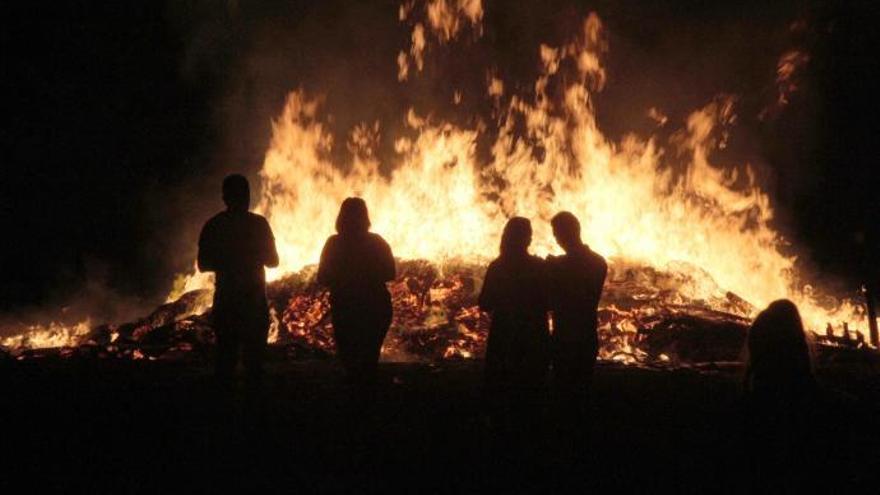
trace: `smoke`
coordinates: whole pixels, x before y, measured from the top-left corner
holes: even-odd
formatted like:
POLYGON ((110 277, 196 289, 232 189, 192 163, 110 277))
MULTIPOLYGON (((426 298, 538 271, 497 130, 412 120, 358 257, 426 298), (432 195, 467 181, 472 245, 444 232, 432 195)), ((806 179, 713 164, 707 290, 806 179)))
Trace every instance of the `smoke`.
POLYGON ((0 343, 4 338, 24 334, 23 329, 41 329, 48 332, 74 331, 77 325, 81 325, 85 331, 89 326, 109 322, 117 322, 130 321, 151 312, 156 306, 156 298, 144 298, 123 293, 111 285, 108 265, 97 260, 89 260, 84 263, 81 283, 70 284, 63 290, 50 293, 42 304, 18 307, 0 314, 0 343))

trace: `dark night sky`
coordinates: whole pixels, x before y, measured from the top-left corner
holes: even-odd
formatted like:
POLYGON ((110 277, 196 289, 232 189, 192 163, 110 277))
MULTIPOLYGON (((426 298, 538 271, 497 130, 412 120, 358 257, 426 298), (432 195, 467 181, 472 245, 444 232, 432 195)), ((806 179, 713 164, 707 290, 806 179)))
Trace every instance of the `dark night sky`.
POLYGON ((571 1, 487 2, 483 46, 460 57, 439 53, 446 76, 411 84, 402 92, 396 82, 395 54, 407 41, 408 31, 397 22, 396 2, 308 1, 223 2, 190 0, 170 2, 59 2, 36 6, 24 3, 2 6, 4 123, 0 218, 3 236, 0 312, 67 301, 88 286, 147 307, 169 290, 174 274, 186 270, 195 254, 195 240, 202 221, 220 206, 217 188, 222 175, 237 169, 255 177, 270 134, 270 121, 281 108, 286 92, 297 87, 328 92, 328 109, 336 109, 334 124, 342 130, 361 120, 398 121, 406 106, 429 107, 474 61, 493 63, 508 82, 532 84, 539 41, 560 42, 586 11, 597 10, 609 31, 608 88, 597 100, 599 123, 612 137, 647 126, 643 110, 655 104, 679 120, 720 92, 740 95, 740 120, 729 151, 717 161, 741 164, 743 156, 756 164, 779 213, 780 228, 820 272, 855 281, 863 272, 859 235, 867 235, 875 248, 878 225, 877 95, 877 13, 870 2, 757 2, 577 2, 571 1), (772 94, 773 71, 779 52, 793 46, 808 48, 812 58, 804 74, 802 88, 785 111, 769 123, 754 117, 772 94), (809 33, 794 39, 785 27, 799 17, 809 22, 809 33))

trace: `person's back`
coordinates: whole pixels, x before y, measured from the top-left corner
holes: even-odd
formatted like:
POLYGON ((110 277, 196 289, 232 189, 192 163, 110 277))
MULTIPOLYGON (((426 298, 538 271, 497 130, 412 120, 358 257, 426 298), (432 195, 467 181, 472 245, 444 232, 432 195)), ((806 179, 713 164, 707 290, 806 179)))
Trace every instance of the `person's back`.
POLYGON ((597 322, 598 306, 607 272, 607 265, 603 257, 590 250, 588 246, 582 244, 563 255, 547 257, 552 287, 551 308, 554 314, 554 334, 556 339, 562 341, 597 341, 597 322))
POLYGON ((484 289, 479 298, 480 308, 493 313, 493 328, 498 327, 502 332, 508 329, 521 329, 527 333, 546 332, 547 321, 546 278, 545 262, 540 258, 528 254, 521 256, 516 256, 495 259, 488 267, 484 284, 484 289))
POLYGON ((217 214, 205 224, 200 243, 199 267, 204 271, 209 270, 215 272, 215 305, 218 301, 223 309, 226 304, 237 305, 253 302, 255 298, 265 300, 265 277, 264 264, 272 255, 273 247, 270 243, 272 239, 271 230, 265 217, 246 211, 231 211, 227 210, 217 214))
POLYGON ((337 312, 352 309, 359 311, 381 308, 390 303, 386 282, 393 280, 395 273, 394 260, 389 246, 379 235, 369 232, 358 235, 334 235, 329 238, 324 249, 318 280, 330 289, 331 303, 337 312))
POLYGON ((329 237, 322 251, 316 281, 330 289, 331 316, 337 353, 351 381, 370 386, 374 383, 382 344, 391 323, 393 312, 390 294, 385 283, 393 281, 396 275, 395 263, 390 246, 379 235, 369 232, 370 222, 366 204, 361 198, 351 197, 342 202, 336 224, 337 234, 329 237))
POLYGON ((271 229, 265 218, 248 211, 250 199, 248 181, 241 175, 232 175, 225 179, 223 185, 223 197, 228 209, 212 217, 202 229, 199 241, 198 265, 201 271, 215 272, 215 288, 212 318, 217 340, 217 375, 222 378, 229 378, 237 364, 239 348, 243 349, 243 358, 250 377, 256 379, 261 374, 262 357, 267 338, 269 319, 265 288, 265 267, 278 266, 278 257, 271 229))

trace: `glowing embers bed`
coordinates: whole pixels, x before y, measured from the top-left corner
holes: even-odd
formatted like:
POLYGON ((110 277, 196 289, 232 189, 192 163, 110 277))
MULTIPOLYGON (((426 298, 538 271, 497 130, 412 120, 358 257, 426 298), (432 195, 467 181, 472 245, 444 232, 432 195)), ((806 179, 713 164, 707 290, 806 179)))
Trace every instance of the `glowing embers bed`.
MULTIPOLYGON (((694 363, 738 361, 752 307, 736 295, 718 290, 706 273, 680 264, 666 271, 612 261, 599 313, 600 359, 625 363, 658 366, 676 366, 694 363), (711 297, 692 298, 695 286, 711 297)), ((434 361, 483 358, 490 319, 475 304, 485 270, 485 265, 451 261, 440 265, 421 260, 398 262, 398 277, 390 286, 395 315, 381 352, 383 361, 434 361)), ((95 326, 51 351, 37 348, 23 341, 8 349, 9 355, 22 359, 60 352, 64 355, 86 354, 129 359, 178 359, 209 355, 214 338, 210 323, 210 290, 196 290, 160 307, 144 318, 124 324, 95 326)), ((268 284, 272 318, 270 345, 286 349, 286 354, 294 358, 328 357, 333 355, 333 337, 328 294, 314 283, 315 267, 311 266, 268 284)))

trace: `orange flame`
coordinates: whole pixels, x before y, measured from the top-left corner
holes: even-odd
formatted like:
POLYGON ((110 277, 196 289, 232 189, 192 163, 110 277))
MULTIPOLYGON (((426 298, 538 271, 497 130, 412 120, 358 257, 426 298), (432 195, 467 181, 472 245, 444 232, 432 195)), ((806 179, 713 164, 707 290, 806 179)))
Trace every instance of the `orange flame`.
MULTIPOLYGON (((486 135, 485 122, 468 128, 420 116, 411 108, 405 121, 416 137, 396 137, 394 162, 381 166, 375 147, 382 130, 380 123, 358 125, 346 142, 354 157, 348 165, 328 161, 335 140, 321 118, 322 98, 294 90, 273 126, 273 136, 260 173, 263 189, 256 211, 266 216, 274 230, 282 265, 267 274, 273 280, 317 262, 325 239, 331 234, 339 205, 346 196, 362 196, 370 206, 373 229, 388 241, 397 257, 437 261, 458 259, 482 263, 496 255, 499 235, 507 218, 516 215, 532 218, 534 231, 533 251, 541 256, 556 251, 548 219, 559 210, 570 210, 581 219, 585 242, 614 263, 634 262, 691 275, 682 297, 707 301, 724 300, 728 290, 747 300, 757 311, 778 298, 790 298, 800 307, 805 324, 816 331, 830 322, 865 328, 866 319, 860 308, 847 299, 829 304, 812 287, 800 285, 793 256, 783 254, 784 240, 772 227, 773 211, 768 197, 757 184, 749 164, 728 171, 711 164, 712 153, 725 145, 726 128, 735 121, 734 97, 722 96, 690 114, 673 138, 671 149, 664 148, 655 137, 628 135, 616 142, 603 135, 597 124, 591 95, 606 83, 601 57, 608 50, 599 16, 590 13, 574 40, 560 47, 540 46, 537 55, 544 67, 531 96, 512 95, 502 80, 490 75, 485 94, 499 105, 491 161, 482 164, 475 154, 477 138, 486 135), (560 61, 570 60, 580 76, 573 79, 561 77, 560 61), (546 90, 551 84, 562 88, 560 101, 553 101, 546 90)), ((429 28, 439 42, 450 41, 463 19, 477 26, 483 17, 480 1, 435 1, 428 4, 429 28)), ((410 62, 421 70, 426 43, 424 24, 414 25, 411 50, 399 55, 401 81, 411 75, 410 62)), ((196 273, 182 279, 168 299, 174 299, 184 292, 213 285, 209 275, 196 273)), ((400 19, 412 19, 414 8, 410 2, 401 9, 400 19)), ((662 115, 662 124, 675 126, 662 115)))
MULTIPOLYGON (((366 127, 355 128, 350 141, 356 148, 351 166, 342 168, 324 158, 333 145, 333 138, 320 119, 321 100, 299 91, 292 92, 280 117, 275 121, 273 137, 260 174, 265 188, 256 210, 268 217, 275 231, 283 265, 269 274, 272 279, 316 262, 325 238, 331 234, 338 205, 348 195, 362 196, 370 206, 375 231, 386 237, 400 258, 487 260, 495 255, 499 233, 506 219, 517 214, 533 219, 535 231, 533 250, 541 255, 555 251, 548 220, 557 210, 570 210, 583 220, 585 240, 597 251, 614 260, 640 262, 668 270, 703 273, 683 296, 701 300, 722 299, 727 290, 736 293, 759 309, 778 298, 787 297, 798 303, 808 327, 821 330, 829 322, 865 325, 861 308, 846 300, 829 307, 821 305, 811 286, 798 286, 794 257, 782 253, 785 242, 771 226, 773 213, 768 196, 757 186, 750 165, 728 171, 711 164, 712 153, 725 145, 726 127, 735 121, 733 97, 720 97, 690 115, 673 138, 676 151, 686 158, 682 173, 674 173, 677 165, 655 139, 630 135, 615 143, 598 129, 591 98, 591 88, 600 88, 605 76, 597 57, 604 51, 599 18, 592 13, 586 20, 584 34, 560 50, 542 44, 539 54, 546 70, 536 83, 534 99, 512 96, 501 117, 491 163, 478 163, 474 152, 481 128, 465 128, 420 117, 411 109, 406 120, 418 137, 396 139, 396 160, 391 173, 383 176, 370 139, 359 138, 366 127), (545 91, 565 56, 575 60, 583 78, 564 87, 562 102, 551 102, 545 91), (513 127, 518 118, 525 122, 528 139, 519 139, 513 127)), ((499 97, 504 82, 492 76, 487 87, 487 98, 499 97)), ((202 283, 191 279, 189 289, 202 283)))

